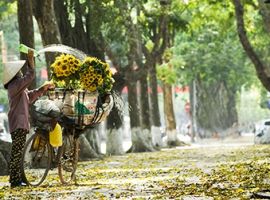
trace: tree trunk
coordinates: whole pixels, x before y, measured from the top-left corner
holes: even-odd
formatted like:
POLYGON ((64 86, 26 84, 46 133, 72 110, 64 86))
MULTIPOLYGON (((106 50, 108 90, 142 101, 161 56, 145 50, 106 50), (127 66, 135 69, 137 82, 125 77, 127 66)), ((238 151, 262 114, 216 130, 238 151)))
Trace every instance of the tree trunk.
MULTIPOLYGON (((58 27, 54 11, 54 1, 52 0, 33 0, 33 9, 35 17, 37 21, 42 40, 43 47, 44 46, 51 44, 57 44, 61 43, 60 33, 58 27)), ((46 53, 46 60, 48 68, 48 72, 50 71, 49 68, 50 64, 54 62, 55 57, 55 53, 46 53)))
POLYGON ((67 4, 65 4, 65 0, 55 0, 54 3, 54 8, 58 26, 63 44, 76 48, 75 47, 73 40, 72 28, 71 24, 69 20, 69 15, 67 9, 67 4))
POLYGON ((125 85, 125 81, 123 75, 118 73, 116 73, 113 77, 115 80, 115 82, 112 89, 113 92, 112 92, 114 99, 114 106, 109 116, 108 115, 107 127, 108 129, 112 129, 114 128, 118 129, 122 126, 123 110, 123 100, 122 100, 120 95, 125 85))
POLYGON ((165 114, 166 130, 171 131, 176 129, 176 123, 175 118, 173 105, 173 101, 172 86, 170 84, 164 83, 163 89, 164 93, 164 110, 165 114))
POLYGON ((104 61, 105 60, 104 49, 100 48, 97 42, 104 42, 99 40, 103 40, 101 33, 101 24, 97 23, 93 23, 92 21, 96 16, 90 12, 92 4, 99 3, 94 1, 90 4, 86 4, 82 5, 79 0, 72 1, 64 0, 56 0, 55 3, 55 12, 57 16, 57 20, 59 25, 59 28, 63 44, 76 48, 83 51, 89 55, 96 57, 104 61), (73 27, 70 19, 70 15, 75 16, 75 23, 73 27), (94 29, 99 31, 95 31, 95 36, 93 33, 93 26, 95 26, 94 29), (70 10, 71 6, 74 10, 70 10), (68 14, 73 11, 73 13, 68 14), (87 9, 89 12, 86 12, 87 9))
POLYGON ((118 73, 117 72, 114 76, 115 82, 113 88, 114 106, 107 119, 107 129, 106 136, 107 134, 106 143, 106 154, 109 155, 120 155, 124 154, 123 145, 123 133, 122 129, 123 121, 123 101, 120 95, 123 88, 125 84, 125 80, 124 80, 122 75, 118 73))
POLYGON ((244 22, 244 17, 243 19, 244 12, 243 7, 240 0, 233 0, 233 1, 235 8, 236 17, 237 23, 237 29, 240 40, 241 43, 246 53, 249 57, 254 65, 257 73, 257 75, 264 87, 269 91, 270 91, 270 77, 267 75, 270 74, 270 73, 267 67, 262 62, 259 57, 254 50, 249 41, 247 36, 245 27, 244 22))
POLYGON ((141 129, 140 125, 140 121, 139 114, 140 112, 138 104, 137 89, 137 81, 130 81, 130 79, 126 82, 128 82, 128 98, 129 108, 130 124, 131 128, 132 146, 130 150, 130 151, 135 152, 139 152, 154 151, 154 150, 151 144, 152 142, 150 133, 141 129))
MULTIPOLYGON (((33 15, 32 9, 32 5, 31 0, 19 0, 17 1, 18 15, 18 19, 19 31, 20 39, 19 39, 21 44, 24 44, 32 48, 35 48, 34 35, 34 31, 32 13, 33 15)), ((34 80, 31 84, 30 88, 36 88, 36 79, 34 79, 34 80)), ((21 60, 22 59, 26 59, 26 54, 22 53, 20 55, 21 60)), ((25 71, 25 69, 22 70, 25 71)))
POLYGON ((222 82, 218 82, 210 86, 206 86, 203 82, 197 81, 197 91, 196 95, 197 101, 196 120, 197 118, 198 128, 199 134, 203 137, 224 137, 228 135, 231 127, 235 126, 238 122, 238 118, 236 108, 236 93, 231 89, 227 89, 226 83, 222 82))
POLYGON ((195 142, 195 138, 199 138, 200 136, 197 131, 197 127, 196 112, 197 101, 196 96, 196 81, 194 80, 193 79, 189 87, 189 93, 190 107, 190 111, 189 115, 190 119, 191 138, 191 142, 195 142))
POLYGON ((136 127, 140 127, 139 112, 138 102, 137 95, 137 81, 128 81, 128 96, 129 110, 129 114, 130 118, 131 128, 136 127))
MULTIPOLYGON (((91 56, 95 56, 101 60, 105 61, 104 50, 100 48, 96 48, 96 38, 103 40, 103 38, 99 36, 100 32, 96 33, 96 35, 92 35, 94 34, 92 30, 93 23, 90 23, 91 17, 93 17, 92 11, 87 13, 91 8, 92 3, 99 3, 92 1, 91 4, 87 3, 83 4, 78 0, 71 1, 67 0, 57 0, 54 5, 60 32, 62 38, 63 44, 76 48, 91 56), (75 15, 75 21, 74 26, 72 21, 70 20, 71 16, 74 18, 75 15)), ((91 138, 88 138, 90 143, 94 145, 94 146, 99 146, 99 144, 93 144, 99 141, 94 139, 90 141, 91 138)), ((96 30, 102 30, 96 23, 93 24, 97 26, 93 28, 96 30)), ((95 152, 98 154, 100 152, 95 152)))
POLYGON ((148 86, 147 79, 147 75, 143 75, 140 80, 140 94, 141 116, 141 127, 142 129, 146 129, 150 131, 151 126, 150 123, 150 118, 149 103, 148 86))
POLYGON ((166 126, 167 142, 168 146, 175 146, 179 145, 179 142, 177 138, 176 126, 175 113, 174 115, 173 100, 172 87, 170 84, 164 83, 163 86, 164 107, 165 121, 166 126))
POLYGON ((80 160, 89 160, 93 158, 101 158, 101 139, 99 133, 99 127, 96 127, 92 129, 86 129, 82 135, 80 137, 80 160))
POLYGON ((158 103, 158 96, 157 85, 156 68, 154 64, 153 65, 148 68, 150 68, 149 73, 150 86, 151 90, 150 95, 151 115, 152 122, 153 126, 160 127, 161 125, 160 117, 160 113, 158 103))
MULTIPOLYGON (((82 10, 79 0, 75 0, 74 2, 75 18, 75 24, 73 30, 74 37, 73 40, 75 44, 76 47, 79 47, 79 49, 85 52, 90 53, 88 44, 88 40, 91 38, 87 38, 87 34, 84 28, 83 17, 84 12, 82 10)), ((104 58, 99 58, 102 59, 104 58)))
POLYGON ((152 126, 151 128, 153 143, 154 146, 159 147, 163 146, 161 128, 160 114, 158 100, 157 82, 156 69, 155 64, 152 62, 150 62, 149 65, 149 84, 151 91, 149 95, 150 99, 150 110, 151 122, 152 126))
POLYGON ((122 155, 124 154, 123 143, 123 131, 121 127, 119 128, 107 129, 106 134, 107 138, 106 139, 106 154, 109 155, 122 155))
MULTIPOLYGON (((145 75, 144 75, 143 76, 140 80, 140 105, 141 115, 140 113, 141 119, 141 128, 145 134, 146 134, 148 143, 147 146, 150 146, 147 148, 151 150, 149 151, 153 151, 154 150, 154 146, 158 147, 158 145, 154 145, 153 141, 157 141, 155 140, 153 140, 153 134, 155 137, 154 133, 156 133, 152 127, 151 129, 150 118, 149 97, 148 86, 147 80, 147 76, 145 75)), ((161 137, 161 134, 160 135, 161 137)))

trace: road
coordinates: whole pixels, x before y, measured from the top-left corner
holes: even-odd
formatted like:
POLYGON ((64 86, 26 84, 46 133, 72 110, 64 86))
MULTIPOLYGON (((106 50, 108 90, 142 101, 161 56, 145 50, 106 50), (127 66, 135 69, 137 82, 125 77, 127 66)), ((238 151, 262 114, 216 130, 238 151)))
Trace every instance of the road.
POLYGON ((0 177, 0 198, 5 199, 15 198, 22 199, 180 199, 189 200, 194 199, 198 200, 205 199, 252 199, 253 193, 269 188, 270 184, 270 158, 270 149, 269 145, 253 145, 253 137, 249 136, 235 138, 203 140, 189 146, 172 148, 169 149, 165 148, 160 151, 155 152, 126 154, 122 156, 117 156, 105 157, 101 160, 95 160, 84 162, 80 162, 77 175, 78 183, 65 186, 60 185, 56 170, 50 171, 45 183, 39 187, 28 187, 16 189, 10 189, 7 184, 9 177, 0 177))

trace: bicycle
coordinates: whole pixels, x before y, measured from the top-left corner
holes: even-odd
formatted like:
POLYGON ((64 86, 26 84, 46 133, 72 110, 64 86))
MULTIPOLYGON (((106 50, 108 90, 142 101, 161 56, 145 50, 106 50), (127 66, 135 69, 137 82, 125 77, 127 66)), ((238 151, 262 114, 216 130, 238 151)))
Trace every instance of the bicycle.
POLYGON ((79 148, 79 142, 78 140, 80 133, 74 129, 74 130, 63 128, 63 142, 62 146, 57 149, 50 144, 49 139, 49 132, 40 128, 36 128, 34 134, 26 141, 25 147, 23 151, 22 172, 23 180, 29 185, 33 186, 37 186, 41 184, 45 179, 50 169, 57 167, 60 180, 62 184, 66 184, 74 180, 75 180, 75 174, 77 167, 79 148))
MULTIPOLYGON (((30 186, 37 186, 43 183, 50 169, 58 168, 58 175, 62 184, 67 184, 73 181, 76 183, 76 175, 77 165, 79 157, 79 137, 83 132, 87 128, 91 128, 100 123, 104 116, 105 111, 104 107, 97 105, 95 116, 92 120, 90 124, 86 126, 82 126, 83 119, 83 115, 79 115, 77 123, 75 119, 70 118, 63 115, 57 119, 53 119, 51 120, 59 122, 62 127, 62 144, 59 148, 55 148, 50 144, 49 137, 49 132, 47 128, 36 127, 32 136, 28 139, 26 143, 23 151, 23 155, 21 167, 23 180, 30 186), (78 121, 80 122, 78 125, 78 121)), ((110 95, 110 107, 107 107, 107 114, 109 113, 112 107, 112 98, 110 95)))

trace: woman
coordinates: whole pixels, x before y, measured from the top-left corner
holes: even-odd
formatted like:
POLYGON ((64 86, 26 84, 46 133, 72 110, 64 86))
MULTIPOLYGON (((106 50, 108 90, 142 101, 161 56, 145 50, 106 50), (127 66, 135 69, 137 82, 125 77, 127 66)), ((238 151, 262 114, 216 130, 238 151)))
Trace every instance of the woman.
POLYGON ((9 125, 12 141, 11 155, 9 169, 10 167, 10 186, 13 187, 24 186, 25 184, 22 179, 21 174, 20 164, 21 164, 22 153, 26 140, 26 135, 29 131, 30 127, 29 122, 29 105, 32 103, 45 92, 54 86, 50 83, 46 84, 39 88, 34 90, 28 90, 27 87, 29 87, 35 76, 34 65, 34 52, 29 49, 26 62, 23 60, 4 63, 3 78, 3 83, 4 87, 8 90, 9 108, 8 117, 9 125), (25 72, 24 76, 20 70, 24 65, 27 66, 26 74, 25 72))

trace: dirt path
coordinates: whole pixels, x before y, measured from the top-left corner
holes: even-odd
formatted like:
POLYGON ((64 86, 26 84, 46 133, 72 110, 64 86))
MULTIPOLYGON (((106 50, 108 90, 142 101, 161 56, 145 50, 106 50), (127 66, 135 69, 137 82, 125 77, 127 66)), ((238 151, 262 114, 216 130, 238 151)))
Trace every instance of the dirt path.
POLYGON ((13 198, 24 199, 183 199, 187 200, 192 199, 251 199, 253 192, 270 188, 269 170, 270 168, 270 147, 267 145, 252 145, 251 138, 242 137, 224 140, 201 141, 199 144, 171 149, 164 149, 158 152, 146 153, 127 154, 122 156, 107 157, 98 161, 80 162, 77 175, 78 185, 60 186, 56 170, 50 171, 45 183, 39 187, 29 187, 11 190, 7 184, 7 177, 0 177, 0 199, 9 199, 13 198))

